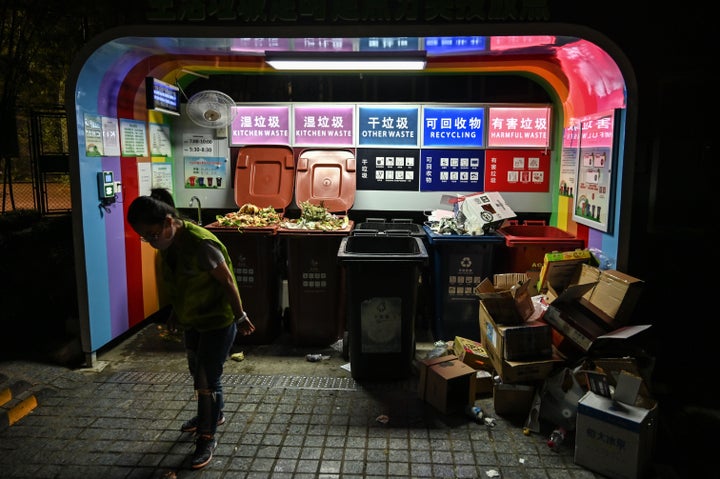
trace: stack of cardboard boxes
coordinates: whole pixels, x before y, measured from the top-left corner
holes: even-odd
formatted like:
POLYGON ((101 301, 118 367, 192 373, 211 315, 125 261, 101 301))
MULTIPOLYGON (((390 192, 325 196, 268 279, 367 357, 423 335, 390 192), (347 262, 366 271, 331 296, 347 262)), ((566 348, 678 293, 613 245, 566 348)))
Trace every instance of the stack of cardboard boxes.
POLYGON ((632 354, 639 350, 634 343, 650 325, 631 325, 635 306, 642 290, 643 281, 615 270, 600 270, 592 253, 587 250, 546 253, 540 272, 517 273, 496 275, 493 281, 487 279, 478 285, 480 343, 455 337, 453 355, 427 360, 420 365, 420 396, 446 413, 471 405, 478 396, 492 392, 496 414, 529 414, 537 400, 536 392, 550 374, 562 367, 572 367, 576 378, 586 392, 577 402, 575 445, 575 463, 613 478, 640 477, 649 463, 654 442, 657 405, 650 396, 648 387, 651 371, 632 354), (495 373, 501 381, 492 380, 495 373))

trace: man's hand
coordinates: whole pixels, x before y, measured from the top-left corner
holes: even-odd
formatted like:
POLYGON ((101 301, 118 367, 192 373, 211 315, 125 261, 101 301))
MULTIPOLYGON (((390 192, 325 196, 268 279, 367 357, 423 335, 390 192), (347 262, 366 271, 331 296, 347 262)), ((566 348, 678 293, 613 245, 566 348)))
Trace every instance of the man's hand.
POLYGON ((246 317, 245 320, 238 324, 238 333, 244 336, 250 335, 254 332, 256 328, 255 327, 252 323, 249 318, 246 317))

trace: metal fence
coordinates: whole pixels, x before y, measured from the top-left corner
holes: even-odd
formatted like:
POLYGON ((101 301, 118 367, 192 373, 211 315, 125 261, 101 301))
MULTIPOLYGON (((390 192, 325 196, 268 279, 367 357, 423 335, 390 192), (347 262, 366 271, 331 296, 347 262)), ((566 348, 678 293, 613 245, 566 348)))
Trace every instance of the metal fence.
POLYGON ((20 155, 15 158, 3 158, 0 173, 2 180, 2 186, 0 202, 2 214, 20 210, 35 210, 44 215, 70 213, 71 207, 69 164, 69 143, 66 113, 64 107, 58 106, 39 107, 17 112, 20 155))

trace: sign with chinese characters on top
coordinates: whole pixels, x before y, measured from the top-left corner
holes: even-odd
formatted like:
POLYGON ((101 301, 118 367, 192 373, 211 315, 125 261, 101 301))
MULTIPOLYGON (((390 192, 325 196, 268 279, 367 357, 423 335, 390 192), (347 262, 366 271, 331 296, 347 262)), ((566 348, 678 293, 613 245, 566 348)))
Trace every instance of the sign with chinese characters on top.
POLYGON ((616 154, 613 148, 616 120, 619 111, 611 111, 587 117, 580 120, 580 148, 575 181, 573 220, 604 232, 611 232, 614 213, 615 177, 613 171, 614 158, 616 154))
POLYGON ((483 146, 484 134, 484 115, 485 109, 481 107, 446 107, 424 106, 423 111, 423 134, 422 145, 426 147, 462 147, 479 148, 483 146))
POLYGON ((363 146, 417 147, 419 143, 418 127, 419 111, 419 106, 398 106, 389 105, 385 106, 358 106, 358 145, 363 146))
POLYGON ((487 148, 548 148, 550 143, 550 117, 551 107, 488 107, 487 132, 487 148))
POLYGON ((354 142, 353 134, 354 130, 354 105, 335 106, 321 105, 298 105, 293 108, 294 128, 294 137, 293 146, 321 146, 342 147, 353 146, 354 142))
POLYGON ((235 114, 231 127, 231 145, 235 146, 248 145, 273 144, 290 145, 290 131, 289 126, 290 110, 289 106, 237 106, 233 108, 235 114))

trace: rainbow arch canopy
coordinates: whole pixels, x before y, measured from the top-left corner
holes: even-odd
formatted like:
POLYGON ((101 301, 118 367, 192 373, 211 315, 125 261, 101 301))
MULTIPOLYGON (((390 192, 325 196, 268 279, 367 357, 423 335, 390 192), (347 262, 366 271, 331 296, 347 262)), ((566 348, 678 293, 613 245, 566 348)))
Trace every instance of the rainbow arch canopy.
MULTIPOLYGON (((73 214, 79 287, 83 351, 91 354, 156 312, 159 307, 154 287, 153 250, 138 242, 124 220, 125 209, 118 209, 116 214, 98 215, 96 175, 99 169, 122 172, 122 197, 133 198, 139 193, 138 163, 156 161, 152 158, 111 156, 89 157, 85 155, 84 127, 87 115, 162 124, 168 120, 161 114, 146 110, 145 77, 150 76, 184 87, 198 78, 194 75, 273 73, 264 60, 264 50, 238 48, 235 38, 224 35, 228 30, 206 28, 202 35, 185 27, 164 29, 161 36, 150 27, 126 27, 89 43, 74 65, 67 91, 69 113, 77 132, 77 141, 73 146, 75 158, 71 159, 71 181, 73 185, 73 214)), ((476 51, 446 51, 429 53, 425 74, 511 74, 527 76, 542 84, 554 99, 564 127, 573 120, 604 111, 633 109, 635 104, 628 99, 636 90, 634 76, 624 56, 614 45, 596 33, 579 27, 562 25, 542 25, 543 31, 516 33, 538 28, 532 25, 483 26, 484 49, 476 51)), ((614 234, 607 234, 569 222, 557 211, 567 211, 561 199, 553 198, 555 224, 585 239, 588 245, 614 254, 620 266, 624 263, 622 215, 616 214, 614 234)), ((281 45, 292 44, 297 38, 289 27, 249 30, 242 36, 253 38, 260 44, 271 37, 283 39, 281 45)), ((630 166, 624 164, 623 157, 634 145, 625 144, 628 128, 633 129, 633 115, 623 117, 623 145, 620 152, 619 181, 630 166)), ((477 37, 477 26, 455 26, 452 35, 465 33, 477 37)), ((615 203, 619 212, 621 201, 631 201, 619 186, 615 203)), ((329 30, 327 37, 343 36, 344 32, 329 30)), ((344 40, 362 42, 361 36, 344 40)))

